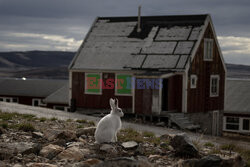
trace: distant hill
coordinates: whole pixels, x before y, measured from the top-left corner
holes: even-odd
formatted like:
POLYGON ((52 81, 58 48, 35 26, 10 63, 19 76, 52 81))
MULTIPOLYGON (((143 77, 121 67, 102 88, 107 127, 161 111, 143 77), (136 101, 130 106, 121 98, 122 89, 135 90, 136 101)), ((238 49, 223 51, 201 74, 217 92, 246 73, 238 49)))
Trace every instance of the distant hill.
MULTIPOLYGON (((27 52, 0 52, 0 77, 14 77, 19 78, 23 77, 32 78, 39 78, 68 79, 68 66, 76 53, 74 52, 48 51, 29 51, 27 52)), ((242 65, 231 64, 227 64, 228 73, 228 77, 235 78, 250 78, 250 66, 242 65)))
POLYGON ((68 72, 67 68, 74 56, 75 52, 71 52, 49 51, 30 51, 28 52, 0 52, 0 77, 15 77, 22 78, 20 77, 35 78, 48 78, 63 79, 67 79, 68 77, 68 72))

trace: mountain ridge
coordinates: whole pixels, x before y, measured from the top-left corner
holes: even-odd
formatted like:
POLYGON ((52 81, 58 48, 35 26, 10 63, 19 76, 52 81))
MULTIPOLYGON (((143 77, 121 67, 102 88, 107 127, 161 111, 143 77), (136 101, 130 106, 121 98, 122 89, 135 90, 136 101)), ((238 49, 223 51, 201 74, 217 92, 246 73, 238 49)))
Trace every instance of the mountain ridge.
MULTIPOLYGON (((68 67, 76 52, 54 51, 41 51, 35 50, 33 51, 26 51, 0 52, 0 77, 11 77, 20 78, 24 77, 31 78, 38 78, 61 79, 68 79, 68 67)), ((234 78, 250 78, 250 66, 237 64, 226 64, 227 70, 228 70, 227 77, 234 78)))

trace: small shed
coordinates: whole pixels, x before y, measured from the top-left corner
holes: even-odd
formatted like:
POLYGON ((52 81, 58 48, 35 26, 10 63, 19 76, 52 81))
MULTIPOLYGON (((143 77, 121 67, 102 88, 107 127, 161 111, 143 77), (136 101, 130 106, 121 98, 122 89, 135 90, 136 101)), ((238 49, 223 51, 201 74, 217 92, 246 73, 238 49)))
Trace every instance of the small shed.
POLYGON ((65 80, 61 80, 41 79, 23 79, 7 78, 4 78, 0 79, 0 101, 18 103, 27 105, 38 106, 46 106, 46 105, 42 100, 52 93, 54 92, 63 86, 69 81, 65 80))
POLYGON ((229 78, 231 79, 227 79, 226 86, 226 98, 224 115, 223 122, 223 128, 224 132, 234 132, 239 133, 250 134, 250 79, 243 79, 229 78))

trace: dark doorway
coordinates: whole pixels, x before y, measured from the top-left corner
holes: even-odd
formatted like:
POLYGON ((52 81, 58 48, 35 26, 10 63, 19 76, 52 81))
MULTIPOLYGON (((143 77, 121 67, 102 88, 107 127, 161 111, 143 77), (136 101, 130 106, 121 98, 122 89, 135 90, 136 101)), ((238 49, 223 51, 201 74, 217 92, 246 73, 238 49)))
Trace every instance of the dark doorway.
POLYGON ((161 84, 163 84, 162 91, 162 111, 167 111, 168 109, 168 79, 163 79, 163 83, 161 84))

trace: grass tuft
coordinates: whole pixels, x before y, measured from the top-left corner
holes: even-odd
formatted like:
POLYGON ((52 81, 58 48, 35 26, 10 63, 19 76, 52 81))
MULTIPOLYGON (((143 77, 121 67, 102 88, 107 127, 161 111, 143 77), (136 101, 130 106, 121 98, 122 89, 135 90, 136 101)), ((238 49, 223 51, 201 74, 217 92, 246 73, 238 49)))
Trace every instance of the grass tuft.
POLYGON ((0 126, 5 129, 9 128, 8 127, 8 124, 6 123, 1 123, 0 126))
POLYGON ((215 146, 214 144, 210 142, 207 142, 203 145, 206 147, 211 147, 211 148, 215 146))
POLYGON ((41 117, 40 119, 39 117, 40 122, 45 122, 47 119, 45 117, 41 117))
POLYGON ((87 121, 85 120, 76 120, 76 122, 81 123, 87 123, 87 121))
POLYGON ((35 131, 35 129, 33 125, 29 123, 22 123, 24 124, 20 124, 18 130, 21 130, 27 132, 31 132, 35 131))

